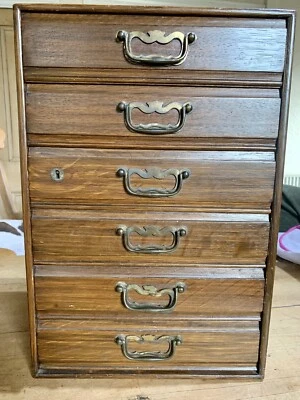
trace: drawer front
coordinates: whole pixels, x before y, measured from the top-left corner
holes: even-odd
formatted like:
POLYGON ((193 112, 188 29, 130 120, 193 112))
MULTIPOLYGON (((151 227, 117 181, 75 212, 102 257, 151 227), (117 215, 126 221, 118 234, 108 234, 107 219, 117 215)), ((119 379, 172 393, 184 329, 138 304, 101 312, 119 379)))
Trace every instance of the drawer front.
POLYGON ((51 140, 53 144, 59 142, 61 135, 78 135, 82 137, 95 136, 107 142, 111 136, 111 143, 121 142, 126 146, 125 138, 134 139, 138 142, 151 138, 165 146, 165 141, 193 138, 251 138, 275 139, 278 134, 280 103, 279 90, 262 89, 198 88, 135 86, 127 87, 116 85, 47 85, 33 84, 27 86, 26 96, 27 126, 27 133, 45 135, 49 134, 53 135, 51 140))
POLYGON ((120 69, 146 67, 192 70, 257 71, 283 72, 286 34, 285 20, 281 20, 242 18, 186 17, 131 15, 89 14, 74 15, 65 13, 36 13, 24 12, 22 16, 22 28, 23 62, 25 67, 101 68, 120 69))
POLYGON ((213 317, 257 315, 262 311, 264 288, 264 274, 261 268, 201 268, 197 269, 185 268, 184 273, 178 273, 178 277, 169 274, 168 269, 161 268, 160 277, 153 276, 153 271, 149 272, 146 268, 131 268, 130 273, 125 274, 118 268, 101 267, 95 268, 86 265, 81 267, 35 266, 35 287, 36 309, 39 317, 44 318, 53 315, 59 316, 86 317, 121 315, 125 317, 151 317, 160 315, 185 318, 215 316, 213 317))
POLYGON ((143 367, 143 371, 171 369, 176 367, 185 369, 192 368, 216 369, 224 367, 237 367, 252 368, 256 365, 258 357, 259 327, 259 321, 195 321, 188 323, 182 322, 175 325, 169 321, 164 321, 164 327, 160 328, 160 322, 154 322, 147 324, 147 328, 141 328, 133 323, 120 320, 116 322, 76 320, 46 320, 38 322, 38 348, 40 367, 45 369, 66 368, 82 368, 97 369, 118 367, 118 370, 139 370, 143 367))
POLYGON ((46 209, 38 209, 33 212, 32 227, 33 251, 35 263, 78 262, 108 262, 120 264, 145 263, 154 264, 158 263, 187 264, 215 263, 219 264, 255 264, 264 265, 267 254, 269 233, 269 226, 268 215, 185 213, 181 215, 177 213, 159 213, 135 214, 125 210, 120 213, 116 212, 56 210, 46 209))
POLYGON ((244 207, 269 210, 273 195, 275 167, 274 153, 268 152, 208 152, 138 151, 125 151, 49 148, 30 148, 29 153, 29 170, 30 196, 33 203, 45 202, 50 203, 81 204, 142 205, 189 206, 206 207, 204 206, 239 208, 244 207))

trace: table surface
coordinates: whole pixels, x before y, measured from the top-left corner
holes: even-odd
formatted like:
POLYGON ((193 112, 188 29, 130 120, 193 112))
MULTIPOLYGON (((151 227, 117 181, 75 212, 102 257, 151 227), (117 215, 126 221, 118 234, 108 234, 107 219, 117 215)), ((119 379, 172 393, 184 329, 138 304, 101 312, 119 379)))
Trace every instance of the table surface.
POLYGON ((35 379, 31 377, 29 370, 29 341, 27 323, 27 308, 24 257, 18 256, 8 250, 0 249, 0 269, 1 273, 0 288, 0 399, 22 399, 89 400, 199 400, 203 399, 208 400, 245 400, 249 399, 270 400, 300 400, 300 266, 285 262, 278 262, 276 273, 266 375, 264 382, 242 382, 187 380, 165 380, 152 378, 112 379, 35 379))

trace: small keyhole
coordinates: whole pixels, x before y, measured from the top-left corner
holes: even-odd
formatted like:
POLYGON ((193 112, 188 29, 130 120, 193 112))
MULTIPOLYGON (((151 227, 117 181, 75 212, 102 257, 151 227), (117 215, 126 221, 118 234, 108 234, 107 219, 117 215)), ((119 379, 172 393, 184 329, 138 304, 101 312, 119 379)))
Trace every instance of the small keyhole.
POLYGON ((52 180, 60 182, 63 180, 64 176, 64 171, 62 169, 58 168, 53 168, 51 171, 50 175, 51 175, 52 180))

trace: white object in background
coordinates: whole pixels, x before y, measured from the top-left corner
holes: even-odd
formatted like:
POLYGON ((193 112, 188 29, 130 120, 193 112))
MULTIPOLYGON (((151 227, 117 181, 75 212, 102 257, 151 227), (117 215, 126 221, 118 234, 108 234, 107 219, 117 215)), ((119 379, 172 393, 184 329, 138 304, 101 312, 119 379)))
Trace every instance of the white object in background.
POLYGON ((4 131, 1 129, 0 130, 0 149, 4 148, 5 139, 5 135, 6 136, 4 131))
POLYGON ((0 248, 3 248, 11 250, 18 256, 24 255, 24 237, 22 225, 22 220, 0 220, 0 248))
POLYGON ((300 265, 300 224, 291 228, 287 232, 279 233, 278 237, 277 250, 277 255, 284 259, 295 263, 300 265))

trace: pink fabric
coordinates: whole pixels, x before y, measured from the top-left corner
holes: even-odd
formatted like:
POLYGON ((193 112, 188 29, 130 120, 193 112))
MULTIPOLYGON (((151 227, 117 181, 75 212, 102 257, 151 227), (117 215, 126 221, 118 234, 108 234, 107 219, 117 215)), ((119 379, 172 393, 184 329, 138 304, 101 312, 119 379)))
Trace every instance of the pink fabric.
POLYGON ((277 248, 277 252, 278 256, 295 263, 300 264, 300 224, 291 228, 287 231, 283 233, 279 233, 278 240, 277 248))

